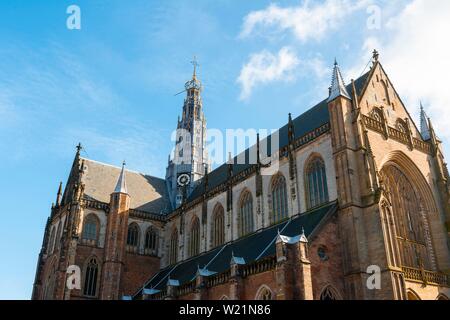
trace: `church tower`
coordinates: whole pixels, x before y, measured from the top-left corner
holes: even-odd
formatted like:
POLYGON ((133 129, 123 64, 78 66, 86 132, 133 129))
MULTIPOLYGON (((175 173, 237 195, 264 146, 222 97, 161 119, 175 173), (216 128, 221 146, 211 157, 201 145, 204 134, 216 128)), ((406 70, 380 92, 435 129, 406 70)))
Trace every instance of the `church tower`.
POLYGON ((194 68, 192 79, 185 83, 186 96, 184 102, 182 113, 182 117, 178 119, 176 134, 176 141, 172 159, 169 155, 168 165, 166 172, 166 182, 172 207, 176 208, 180 206, 193 190, 199 180, 204 176, 207 169, 208 158, 206 146, 206 120, 203 113, 201 96, 202 86, 197 77, 197 63, 195 58, 193 62, 194 68))

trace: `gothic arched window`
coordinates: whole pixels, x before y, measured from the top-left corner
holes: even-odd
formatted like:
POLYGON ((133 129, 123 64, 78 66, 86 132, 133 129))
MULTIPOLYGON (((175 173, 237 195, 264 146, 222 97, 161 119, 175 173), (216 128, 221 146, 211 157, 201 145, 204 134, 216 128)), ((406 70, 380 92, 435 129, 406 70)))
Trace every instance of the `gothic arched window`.
POLYGON ((273 295, 271 290, 266 286, 264 284, 258 291, 256 298, 256 300, 271 300, 273 299, 273 295))
POLYGON ((97 289, 98 269, 98 265, 97 261, 95 257, 91 258, 90 259, 85 270, 85 277, 84 281, 83 294, 86 296, 95 297, 97 294, 97 289))
POLYGON ((86 243, 92 244, 96 244, 98 238, 99 224, 98 220, 94 214, 89 214, 85 219, 83 227, 82 237, 82 241, 86 243))
POLYGON ((139 241, 139 228, 137 224, 133 223, 131 224, 130 224, 128 228, 127 239, 127 251, 134 252, 138 251, 139 241))
POLYGON ((419 192, 413 185, 407 176, 396 165, 389 165, 382 170, 383 180, 385 183, 386 193, 390 195, 390 200, 392 207, 392 214, 395 227, 395 237, 399 249, 401 266, 430 270, 432 269, 427 244, 427 233, 428 224, 424 216, 424 204, 419 192))
POLYGON ((144 254, 154 255, 157 255, 158 249, 158 230, 153 227, 149 227, 147 230, 145 238, 144 254))
POLYGON ((403 133, 407 133, 407 125, 404 120, 398 119, 396 123, 396 129, 401 132, 403 133))
POLYGON ((244 236, 254 231, 253 208, 252 194, 245 190, 241 196, 239 207, 239 236, 244 236))
POLYGON ((273 179, 272 184, 272 210, 270 220, 272 224, 274 224, 288 218, 288 206, 286 186, 286 181, 283 175, 279 174, 273 179))
POLYGON ((379 122, 383 122, 383 113, 381 109, 377 107, 374 107, 371 112, 370 114, 372 118, 379 122))
POLYGON ((56 273, 55 261, 54 260, 50 266, 49 270, 44 286, 43 295, 43 299, 46 300, 53 300, 54 298, 55 283, 56 273))
POLYGON ((188 249, 188 256, 190 257, 194 256, 198 254, 200 250, 200 227, 199 218, 195 217, 192 222, 190 230, 189 244, 188 249))
POLYGON ((169 255, 169 264, 173 264, 177 262, 178 256, 178 233, 177 229, 174 229, 171 236, 170 240, 169 255))
POLYGON ((50 236, 49 239, 47 246, 47 253, 49 254, 53 253, 55 238, 55 228, 54 226, 51 230, 50 236))
POLYGON ((225 241, 224 219, 224 211, 223 207, 220 204, 215 207, 213 214, 213 217, 211 235, 212 243, 212 247, 216 247, 224 243, 225 241))
POLYGON ((331 286, 327 286, 322 292, 320 296, 320 300, 337 300, 337 297, 335 291, 331 286))
POLYGON ((61 235, 62 229, 62 222, 60 221, 58 225, 58 226, 55 238, 55 243, 54 250, 59 250, 60 246, 61 235))
POLYGON ((320 157, 315 157, 310 160, 306 167, 306 172, 305 176, 306 180, 306 195, 308 207, 310 209, 321 205, 329 201, 328 194, 327 182, 325 166, 323 159, 320 157))

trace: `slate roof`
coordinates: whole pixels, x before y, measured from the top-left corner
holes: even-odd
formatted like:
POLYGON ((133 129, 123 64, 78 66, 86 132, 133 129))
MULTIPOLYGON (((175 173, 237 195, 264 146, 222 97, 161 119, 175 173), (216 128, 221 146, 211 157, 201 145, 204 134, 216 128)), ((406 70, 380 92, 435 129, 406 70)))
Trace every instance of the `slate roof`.
MULTIPOLYGON (((323 100, 316 105, 293 120, 294 132, 294 137, 299 138, 329 122, 329 116, 327 99, 323 100)), ((208 174, 208 186, 207 190, 211 190, 226 181, 228 177, 228 164, 223 164, 208 174)), ((233 167, 233 175, 236 175, 253 165, 248 163, 250 152, 255 152, 256 145, 244 151, 246 162, 242 165, 242 161, 238 162, 238 155, 232 159, 233 167)), ((288 123, 278 130, 279 141, 279 147, 280 149, 288 145, 288 123)), ((201 180, 198 185, 193 191, 188 198, 188 202, 194 200, 200 196, 202 196, 205 191, 204 180, 201 180)), ((370 70, 355 81, 355 85, 357 96, 361 94, 370 73, 370 70)), ((269 149, 267 153, 268 155, 272 154, 270 148, 271 144, 270 140, 273 135, 270 135, 261 141, 261 145, 267 145, 269 149), (267 143, 264 142, 268 139, 267 143)), ((351 98, 353 91, 351 83, 345 87, 351 98)))
MULTIPOLYGON (((275 242, 279 230, 282 235, 293 237, 302 233, 302 228, 304 228, 305 235, 309 237, 321 222, 327 217, 335 213, 337 208, 337 203, 333 202, 319 208, 311 210, 281 223, 259 231, 235 241, 230 242, 187 260, 180 262, 175 265, 171 265, 161 270, 145 284, 145 289, 154 289, 159 290, 164 289, 169 278, 178 280, 181 285, 194 280, 198 268, 204 268, 210 271, 220 273, 229 269, 232 253, 237 257, 243 258, 246 264, 271 256, 275 255, 275 242)), ((140 295, 139 291, 136 295, 140 295)))
MULTIPOLYGON (((126 175, 127 191, 131 198, 130 208, 139 210, 155 214, 164 214, 170 212, 170 203, 168 199, 166 184, 164 179, 159 178, 128 170, 125 170, 126 175)), ((81 180, 85 184, 84 197, 89 200, 94 200, 107 203, 110 203, 110 194, 113 192, 119 178, 121 168, 105 164, 84 158, 80 158, 84 161, 84 173, 81 180)))

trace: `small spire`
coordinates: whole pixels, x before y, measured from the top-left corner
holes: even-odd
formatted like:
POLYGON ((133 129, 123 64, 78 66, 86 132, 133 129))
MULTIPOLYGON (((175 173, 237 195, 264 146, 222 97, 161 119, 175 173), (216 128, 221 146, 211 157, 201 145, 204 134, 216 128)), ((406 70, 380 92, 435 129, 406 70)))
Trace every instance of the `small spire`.
POLYGON ((62 182, 60 182, 59 187, 57 192, 56 205, 56 206, 60 206, 62 197, 62 182))
POLYGON ((305 233, 303 226, 302 227, 302 232, 300 236, 300 240, 299 238, 300 242, 302 242, 307 243, 308 241, 306 236, 305 233))
POLYGON ((331 102, 332 101, 340 96, 346 97, 347 98, 351 100, 350 96, 347 91, 338 65, 336 60, 335 60, 333 72, 332 77, 332 81, 327 102, 331 102))
POLYGON ((425 140, 429 140, 431 136, 430 135, 430 130, 428 122, 428 118, 425 112, 421 101, 420 104, 420 129, 422 137, 425 140))
POLYGON ((294 139, 294 127, 292 119, 292 116, 290 112, 288 115, 288 138, 291 143, 294 139))
POLYGON ((115 188, 114 193, 121 193, 128 194, 126 182, 125 167, 126 164, 124 160, 123 162, 121 172, 115 188))

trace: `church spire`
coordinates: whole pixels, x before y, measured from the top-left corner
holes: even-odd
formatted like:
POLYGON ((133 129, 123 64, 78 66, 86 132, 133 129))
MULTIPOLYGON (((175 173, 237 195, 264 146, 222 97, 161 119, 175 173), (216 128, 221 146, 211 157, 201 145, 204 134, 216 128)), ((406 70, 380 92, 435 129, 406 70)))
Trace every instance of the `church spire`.
POLYGON ((175 150, 173 154, 173 158, 168 164, 166 171, 166 180, 172 207, 175 208, 179 206, 185 198, 184 193, 188 197, 197 185, 199 180, 203 178, 205 174, 205 166, 208 162, 208 157, 206 143, 206 120, 203 111, 202 100, 201 96, 202 86, 201 82, 198 77, 198 64, 195 56, 192 62, 193 68, 193 72, 191 80, 187 81, 185 85, 186 96, 184 100, 182 112, 182 117, 178 119, 177 124, 175 150))
POLYGON ((421 101, 420 104, 420 129, 422 137, 424 140, 428 140, 431 138, 430 134, 430 130, 429 125, 428 118, 425 112, 421 101))
POLYGON ((60 206, 62 198, 62 182, 60 182, 57 194, 56 203, 57 208, 59 206, 60 206))
POLYGON ((350 96, 347 91, 337 62, 335 58, 335 60, 334 67, 332 77, 332 81, 330 89, 330 94, 328 99, 327 102, 330 102, 337 98, 337 97, 342 96, 347 98, 351 100, 350 96))
POLYGON ((125 167, 126 164, 124 160, 122 167, 120 175, 115 188, 114 193, 121 193, 128 194, 126 182, 125 167))

